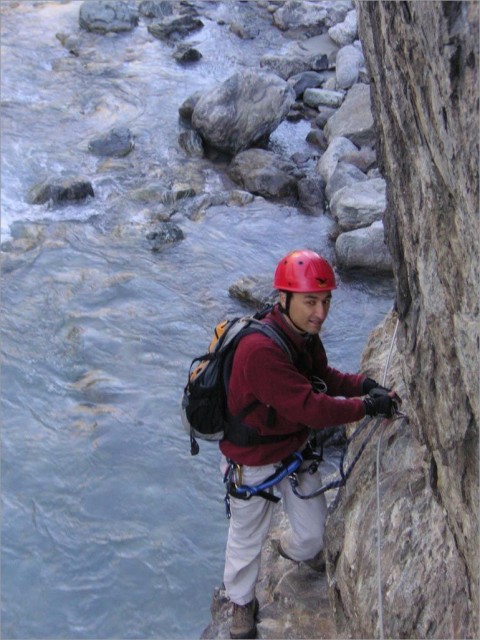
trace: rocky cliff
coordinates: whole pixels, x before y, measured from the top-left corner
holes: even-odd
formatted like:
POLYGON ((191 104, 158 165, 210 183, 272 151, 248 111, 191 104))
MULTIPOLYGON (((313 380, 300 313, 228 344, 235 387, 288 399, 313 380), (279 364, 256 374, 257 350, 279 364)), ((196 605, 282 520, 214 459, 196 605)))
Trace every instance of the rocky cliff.
MULTIPOLYGON (((479 6, 476 2, 362 2, 357 3, 360 33, 368 69, 381 169, 387 181, 386 239, 394 261, 398 323, 395 354, 388 377, 401 379, 410 423, 384 430, 381 443, 367 451, 350 482, 356 491, 341 494, 327 531, 330 590, 339 629, 356 637, 471 638, 478 637, 478 545, 479 295, 480 277, 478 203, 478 40, 479 6)), ((392 341, 394 318, 389 318, 376 338, 392 341)), ((368 348, 364 363, 372 374, 380 378, 382 365, 372 362, 368 348)))

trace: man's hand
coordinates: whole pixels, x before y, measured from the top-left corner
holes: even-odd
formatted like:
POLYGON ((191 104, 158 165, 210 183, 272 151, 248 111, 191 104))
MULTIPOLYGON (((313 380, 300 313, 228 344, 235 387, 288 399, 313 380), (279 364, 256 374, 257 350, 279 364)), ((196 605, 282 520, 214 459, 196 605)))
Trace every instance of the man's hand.
POLYGON ((378 386, 370 390, 369 395, 363 400, 365 408, 366 414, 372 416, 383 415, 388 418, 392 418, 398 408, 398 404, 401 404, 401 400, 395 392, 384 388, 379 385, 378 386))

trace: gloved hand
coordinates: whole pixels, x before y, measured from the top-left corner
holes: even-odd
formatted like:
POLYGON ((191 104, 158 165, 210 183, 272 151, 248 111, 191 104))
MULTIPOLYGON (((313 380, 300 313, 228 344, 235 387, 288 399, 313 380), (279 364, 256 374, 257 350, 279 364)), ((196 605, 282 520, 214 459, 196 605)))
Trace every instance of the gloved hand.
POLYGON ((372 389, 381 389, 387 392, 391 391, 391 389, 388 389, 382 386, 375 380, 371 378, 367 377, 363 382, 362 388, 363 394, 369 394, 372 389))
POLYGON ((382 387, 372 388, 367 397, 363 399, 366 415, 372 416, 383 415, 388 418, 392 418, 394 413, 398 408, 397 404, 400 399, 394 391, 389 391, 382 387))

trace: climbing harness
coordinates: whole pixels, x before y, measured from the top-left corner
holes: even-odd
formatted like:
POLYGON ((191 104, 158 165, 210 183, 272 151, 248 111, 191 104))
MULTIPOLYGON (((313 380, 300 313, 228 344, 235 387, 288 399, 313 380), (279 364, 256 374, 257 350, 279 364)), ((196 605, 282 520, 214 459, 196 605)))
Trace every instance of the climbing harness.
POLYGON ((283 478, 297 470, 304 461, 303 455, 299 452, 295 452, 289 456, 275 472, 258 485, 251 486, 242 484, 242 466, 230 460, 224 476, 224 481, 227 489, 225 498, 226 512, 227 518, 231 518, 230 501, 230 496, 245 500, 249 500, 252 496, 259 496, 273 502, 279 502, 279 498, 269 491, 272 487, 280 482, 283 478))

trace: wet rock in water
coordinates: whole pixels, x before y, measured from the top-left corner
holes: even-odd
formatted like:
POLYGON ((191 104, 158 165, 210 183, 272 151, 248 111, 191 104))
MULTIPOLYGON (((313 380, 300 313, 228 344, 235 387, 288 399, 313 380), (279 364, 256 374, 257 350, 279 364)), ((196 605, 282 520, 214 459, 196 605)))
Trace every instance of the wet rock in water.
POLYGON ((144 16, 150 18, 161 18, 167 16, 173 15, 173 9, 171 0, 141 0, 139 7, 139 13, 144 16))
POLYGON ((146 237, 150 244, 153 251, 159 251, 165 245, 180 241, 184 239, 184 234, 180 227, 174 223, 166 221, 167 222, 162 222, 153 230, 147 233, 146 237))
POLYGON ((245 276, 238 280, 229 287, 229 295, 242 301, 250 303, 258 307, 261 307, 274 304, 277 298, 277 294, 276 290, 272 289, 272 283, 270 278, 257 276, 245 276))
POLYGON ((79 12, 79 21, 80 27, 89 31, 101 33, 118 32, 131 31, 138 23, 138 14, 136 10, 126 2, 119 0, 87 0, 81 6, 79 12))
POLYGON ((88 147, 89 151, 98 156, 119 157, 123 157, 129 154, 134 147, 134 140, 131 131, 126 127, 118 127, 112 129, 103 135, 90 141, 88 147))
POLYGON ((178 44, 173 54, 174 59, 178 62, 182 63, 195 62, 202 58, 202 54, 190 44, 178 44))
POLYGON ((237 154, 228 168, 228 173, 232 180, 250 192, 268 198, 297 197, 297 179, 293 174, 299 171, 294 163, 287 161, 270 151, 259 149, 250 149, 237 154))
POLYGON ((204 151, 202 139, 200 135, 196 131, 190 130, 180 132, 178 139, 179 144, 184 151, 190 156, 204 157, 204 151))
POLYGON ((32 204, 43 204, 50 201, 57 204, 61 203, 84 200, 88 196, 94 197, 94 191, 91 182, 87 180, 74 178, 60 180, 48 179, 39 184, 34 186, 29 192, 28 197, 28 202, 32 204))
POLYGON ((340 234, 336 240, 335 249, 336 262, 341 267, 348 269, 355 269, 359 268, 379 273, 393 273, 392 258, 385 242, 383 222, 378 221, 367 227, 357 229, 340 234))
POLYGON ((153 23, 147 27, 148 31, 156 38, 166 41, 174 41, 182 39, 186 37, 191 33, 200 29, 204 26, 202 21, 198 18, 192 15, 175 15, 173 16, 168 16, 157 22, 153 23))
POLYGON ((179 114, 181 118, 188 122, 191 122, 192 117, 195 106, 203 93, 202 91, 197 91, 186 99, 179 107, 179 114))
POLYGON ((232 155, 239 152, 268 137, 286 117, 295 99, 295 94, 289 85, 274 73, 245 71, 233 75, 224 82, 203 94, 194 107, 192 118, 192 125, 209 145, 232 155))

